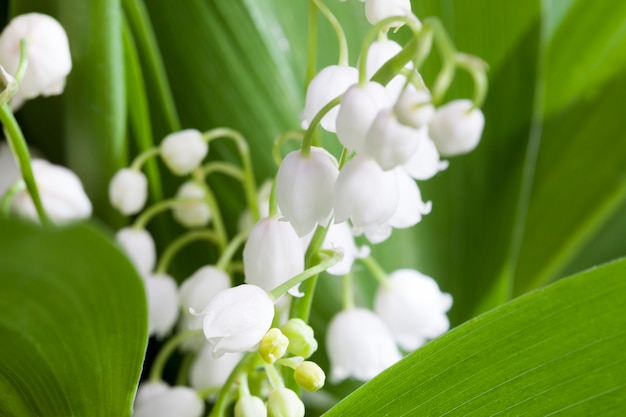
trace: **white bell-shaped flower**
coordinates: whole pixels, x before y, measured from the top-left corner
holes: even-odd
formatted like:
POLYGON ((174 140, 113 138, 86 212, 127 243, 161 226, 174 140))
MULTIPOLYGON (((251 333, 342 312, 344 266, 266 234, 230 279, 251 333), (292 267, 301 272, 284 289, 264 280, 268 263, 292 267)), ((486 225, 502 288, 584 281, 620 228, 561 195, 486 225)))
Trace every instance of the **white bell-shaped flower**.
POLYGON ((394 107, 394 112, 401 123, 416 129, 420 129, 428 125, 435 114, 435 110, 430 93, 424 90, 418 90, 410 84, 400 95, 394 107))
POLYGON ((364 85, 355 84, 348 89, 342 98, 341 105, 337 118, 336 124, 337 136, 340 142, 347 148, 352 151, 360 152, 369 129, 377 115, 383 109, 391 106, 391 101, 384 87, 380 84, 373 82, 369 82, 364 85))
MULTIPOLYGON (((88 218, 92 215, 92 205, 77 175, 69 169, 62 166, 52 164, 42 159, 32 159, 31 164, 34 177, 44 209, 51 220, 56 223, 64 223, 70 221, 88 218)), ((23 217, 38 221, 38 215, 29 193, 25 189, 16 194, 11 202, 11 210, 23 217)))
POLYGON ((149 276, 145 282, 147 291, 149 315, 149 322, 148 326, 150 335, 154 335, 159 338, 162 338, 170 332, 175 324, 179 314, 179 307, 177 285, 173 277, 163 274, 149 276))
POLYGON ((175 175, 182 176, 191 173, 202 161, 208 153, 209 146, 199 131, 194 129, 188 129, 169 134, 163 140, 160 145, 160 154, 165 164, 175 175))
POLYGON ((194 359, 189 370, 189 382, 190 386, 199 391, 205 390, 209 388, 218 388, 223 386, 232 371, 242 358, 243 356, 241 352, 227 353, 217 359, 213 355, 211 345, 207 344, 194 359))
POLYGON ((210 208, 206 201, 206 194, 204 189, 199 185, 192 181, 187 181, 180 186, 175 197, 182 200, 187 199, 191 201, 182 201, 178 203, 173 207, 172 212, 174 219, 182 225, 188 228, 192 228, 203 227, 207 225, 211 219, 212 213, 210 208))
POLYGON ((271 326, 274 315, 274 305, 268 294, 261 288, 255 285, 243 284, 220 292, 211 299, 206 307, 199 315, 203 317, 203 328, 204 334, 210 345, 215 357, 219 357, 228 352, 240 352, 252 350, 260 341, 271 326))
POLYGON ((432 209, 432 204, 430 201, 426 202, 422 201, 421 193, 417 184, 407 173, 400 169, 397 169, 397 174, 399 194, 398 206, 392 217, 390 218, 389 223, 393 228, 406 228, 413 227, 421 221, 423 215, 429 214, 432 209))
POLYGON ((381 225, 388 221, 396 210, 398 199, 398 193, 397 180, 395 171, 385 171, 374 161, 357 155, 352 160, 348 161, 340 172, 336 184, 335 207, 335 222, 340 223, 349 219, 353 222, 354 234, 359 235, 368 227, 381 225))
POLYGON ((291 152, 285 157, 280 166, 276 178, 276 199, 285 220, 289 221, 298 236, 303 236, 311 232, 317 224, 326 225, 331 217, 334 204, 335 181, 339 173, 337 160, 323 148, 312 147, 308 156, 303 156, 300 150, 291 152))
MULTIPOLYGON (((378 40, 370 44, 368 50, 366 66, 366 76, 370 80, 375 74, 385 63, 396 55, 402 50, 402 46, 393 40, 386 39, 382 40, 378 40)), ((398 98, 406 83, 406 78, 402 74, 398 74, 384 87, 391 102, 395 102, 398 98)), ((404 68, 410 71, 413 67, 413 62, 408 62, 404 68)))
POLYGON ((420 135, 426 135, 427 131, 425 128, 418 130, 400 123, 391 109, 384 109, 379 112, 367 133, 364 144, 363 153, 372 158, 386 171, 394 168, 407 162, 413 155, 416 152, 419 141, 420 135))
POLYGON ((234 409, 234 417, 267 417, 267 409, 265 404, 261 398, 255 396, 247 395, 239 398, 236 403, 234 409))
MULTIPOLYGON (((365 5, 365 11, 367 19, 373 26, 382 20, 383 20, 389 17, 396 16, 412 16, 410 0, 366 0, 365 5)), ((389 27, 399 27, 403 25, 403 23, 399 23, 391 25, 389 27)))
POLYGON ((203 266, 196 271, 182 283, 179 289, 179 300, 183 312, 189 314, 190 309, 197 312, 202 311, 213 297, 221 291, 231 287, 231 283, 230 278, 226 272, 214 266, 203 266))
POLYGON ((430 123, 430 136, 441 155, 447 157, 454 156, 467 153, 473 150, 478 144, 480 140, 484 126, 484 116, 481 110, 477 108, 473 108, 472 100, 462 99, 452 101, 438 108, 433 118, 430 123))
MULTIPOLYGON (((266 218, 261 220, 254 226, 244 247, 243 254, 245 282, 258 286, 264 290, 269 291, 296 275, 304 271, 304 253, 298 236, 290 224, 274 218, 266 218)), ((298 288, 296 287, 289 291, 293 295, 298 295, 298 288)))
POLYGON ((268 415, 274 417, 304 417, 305 413, 305 408, 304 404, 298 395, 293 391, 287 388, 281 387, 272 391, 268 397, 267 401, 268 415))
MULTIPOLYGON (((305 103, 305 107, 301 117, 302 122, 301 127, 306 130, 318 112, 333 99, 342 94, 352 85, 358 81, 358 70, 353 67, 341 65, 333 65, 324 68, 312 79, 307 89, 305 103)), ((340 106, 336 106, 325 115, 321 120, 320 124, 326 130, 333 133, 337 130, 335 125, 337 116, 340 106)))
POLYGON ((352 308, 338 313, 331 321, 328 327, 326 342, 331 368, 330 380, 336 383, 350 377, 363 381, 369 380, 402 358, 389 329, 382 319, 369 310, 361 308, 352 308))
POLYGON ((369 256, 370 250, 368 246, 357 247, 351 228, 347 222, 332 224, 328 230, 322 246, 323 249, 340 250, 343 254, 342 260, 325 271, 328 273, 337 276, 342 276, 348 274, 351 270, 355 259, 369 256))
POLYGON ((149 232, 145 229, 137 229, 128 227, 119 230, 116 234, 116 239, 137 269, 142 278, 148 276, 154 269, 156 261, 156 252, 155 243, 149 232))
POLYGON ((142 210, 146 203, 148 192, 148 182, 146 176, 140 171, 127 168, 123 168, 114 175, 109 185, 109 199, 112 205, 124 215, 132 215, 137 213, 142 210))
POLYGON ((433 177, 439 172, 445 170, 449 165, 448 161, 441 160, 438 152, 434 144, 428 135, 420 135, 418 147, 416 151, 410 159, 402 167, 411 177, 417 180, 427 180, 433 177))
POLYGON ((204 402, 193 389, 183 386, 176 386, 172 387, 162 382, 147 382, 140 385, 137 392, 134 405, 133 417, 201 417, 204 412, 204 402))
POLYGON ((445 313, 452 307, 452 298, 450 294, 441 292, 436 282, 431 278, 415 270, 409 269, 401 269, 390 274, 388 284, 380 286, 377 292, 375 300, 375 311, 388 325, 396 341, 403 349, 411 351, 421 346, 428 340, 439 336, 449 330, 449 321, 445 313))
POLYGON ((18 91, 12 98, 12 107, 17 110, 25 100, 34 98, 40 95, 45 96, 62 94, 65 86, 66 78, 71 70, 72 64, 68 39, 65 31, 58 21, 47 15, 36 13, 30 13, 14 17, 0 34, 0 63, 10 74, 15 75, 20 59, 20 39, 26 39, 28 61, 26 70, 18 91))

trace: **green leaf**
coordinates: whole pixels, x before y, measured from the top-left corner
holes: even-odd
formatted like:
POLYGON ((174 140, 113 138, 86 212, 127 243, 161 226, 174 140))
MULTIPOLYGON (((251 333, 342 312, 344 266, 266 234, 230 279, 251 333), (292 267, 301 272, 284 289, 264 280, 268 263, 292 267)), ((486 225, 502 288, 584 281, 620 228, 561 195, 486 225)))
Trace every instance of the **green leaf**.
POLYGON ((143 285, 129 261, 99 230, 86 224, 57 228, 44 228, 40 226, 0 220, 0 341, 0 416, 129 416, 142 365, 147 339, 147 310, 143 285))
POLYGON ((512 301, 474 319, 426 345, 368 383, 330 410, 325 416, 365 415, 388 416, 421 415, 453 416, 498 415, 587 415, 620 416, 626 414, 626 360, 623 353, 626 348, 626 259, 565 280, 512 301))

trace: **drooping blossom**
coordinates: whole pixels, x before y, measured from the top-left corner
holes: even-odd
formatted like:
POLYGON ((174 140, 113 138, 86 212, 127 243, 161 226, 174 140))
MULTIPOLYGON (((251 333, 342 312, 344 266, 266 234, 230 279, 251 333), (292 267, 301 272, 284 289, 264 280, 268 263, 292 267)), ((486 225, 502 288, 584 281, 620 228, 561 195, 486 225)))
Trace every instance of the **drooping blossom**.
POLYGON ((149 232, 145 229, 138 229, 127 227, 119 230, 116 234, 116 240, 122 247, 142 277, 147 277, 154 269, 156 261, 156 252, 155 243, 149 232))
POLYGON ((176 199, 189 200, 178 202, 173 208, 172 213, 175 220, 182 225, 188 228, 196 228, 206 226, 210 221, 212 214, 210 207, 205 200, 206 196, 205 190, 199 185, 192 181, 187 181, 181 185, 176 194, 176 199))
POLYGON ((113 207, 125 215, 132 215, 137 213, 142 210, 146 203, 148 192, 148 182, 146 177, 142 172, 128 168, 124 168, 116 172, 111 180, 109 186, 109 199, 113 207))
POLYGON ((188 129, 169 134, 163 140, 160 145, 160 154, 166 166, 176 175, 180 176, 188 174, 197 168, 208 152, 208 145, 199 131, 194 129, 188 129))
POLYGON ((452 101, 438 108, 430 123, 430 136, 441 155, 447 157, 459 155, 467 153, 473 150, 479 143, 482 133, 484 125, 484 116, 482 112, 479 108, 474 108, 471 100, 463 99, 452 101))
POLYGON ((193 389, 183 386, 170 386, 163 382, 147 382, 141 384, 138 389, 134 404, 133 417, 199 417, 203 415, 204 411, 204 402, 193 389))

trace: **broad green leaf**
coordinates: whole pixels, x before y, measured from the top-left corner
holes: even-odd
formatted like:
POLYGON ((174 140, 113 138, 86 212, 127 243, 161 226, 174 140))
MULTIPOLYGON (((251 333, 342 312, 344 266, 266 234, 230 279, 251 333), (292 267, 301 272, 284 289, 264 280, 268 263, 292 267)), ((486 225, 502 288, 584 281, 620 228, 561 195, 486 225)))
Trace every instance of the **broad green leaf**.
POLYGON ((587 415, 620 416, 626 414, 626 359, 623 354, 626 346, 626 261, 622 260, 581 274, 529 294, 497 308, 470 321, 428 344, 383 373, 345 399, 324 415, 329 417, 351 415, 384 416, 434 415, 441 416, 518 415, 587 415))
POLYGON ((127 258, 97 229, 86 224, 57 228, 45 228, 35 225, 1 220, 0 225, 0 358, 0 416, 129 416, 142 365, 147 338, 147 312, 143 285, 127 258))

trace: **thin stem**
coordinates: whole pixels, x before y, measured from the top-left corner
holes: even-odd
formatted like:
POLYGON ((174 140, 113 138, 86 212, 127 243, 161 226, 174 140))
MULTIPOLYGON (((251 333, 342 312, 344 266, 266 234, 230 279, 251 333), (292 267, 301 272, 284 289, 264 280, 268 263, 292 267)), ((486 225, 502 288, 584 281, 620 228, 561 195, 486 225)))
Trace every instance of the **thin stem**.
POLYGON ((429 18, 428 23, 433 32, 435 41, 440 55, 443 62, 443 66, 435 81, 432 95, 434 104, 437 105, 444 97, 454 77, 457 64, 456 54, 457 54, 455 46, 447 33, 444 27, 438 19, 433 18, 429 18))
POLYGON ((209 415, 211 417, 221 417, 225 416, 226 408, 228 406, 230 389, 244 369, 250 364, 258 353, 256 351, 252 352, 248 352, 235 367, 224 384, 209 415))
POLYGON ((307 19, 308 17, 307 32, 307 65, 305 79, 305 92, 310 82, 314 77, 316 73, 317 51, 317 33, 318 9, 314 0, 309 0, 308 3, 307 19))
POLYGON ((354 308, 355 304, 354 296, 353 279, 352 275, 350 273, 342 276, 342 288, 343 286, 342 301, 343 309, 346 310, 354 308))
POLYGON ((367 268, 377 281, 382 285, 386 287, 390 286, 388 275, 376 260, 373 257, 369 256, 361 259, 360 260, 367 268))
POLYGON ((202 166, 202 170, 205 178, 212 174, 216 173, 220 173, 226 175, 243 182, 244 178, 244 174, 242 170, 238 167, 231 164, 227 162, 221 161, 212 161, 202 166))
POLYGON ((221 270, 226 271, 233 257, 242 244, 245 243, 250 231, 243 231, 237 235, 231 240, 226 248, 216 263, 216 267, 221 270))
POLYGON ((183 358, 177 374, 176 381, 176 385, 187 385, 188 377, 191 365, 194 358, 194 354, 186 354, 183 358))
POLYGON ((0 200, 0 213, 5 217, 9 217, 10 207, 11 203, 16 194, 26 189, 26 186, 23 180, 19 180, 10 186, 10 187, 5 193, 0 200))
POLYGON ((28 54, 27 56, 28 43, 26 38, 22 38, 20 41, 20 58, 16 72, 14 77, 18 85, 21 85, 24 76, 27 69, 28 63, 28 54))
POLYGON ((141 170, 141 168, 149 159, 154 157, 160 154, 160 149, 157 147, 151 148, 139 154, 133 161, 129 168, 137 171, 141 170))
POLYGON ((200 330, 188 330, 177 334, 166 342, 160 350, 153 363, 149 376, 149 382, 157 382, 162 380, 163 370, 169 358, 181 343, 200 334, 200 330))
POLYGON ((286 141, 295 141, 302 142, 304 135, 300 132, 288 131, 281 134, 274 142, 272 152, 273 159, 277 166, 280 166, 281 162, 282 162, 281 147, 286 141))
POLYGON ((194 198, 178 198, 174 197, 166 200, 161 201, 151 206, 147 209, 143 211, 141 215, 137 217, 132 227, 135 229, 142 229, 146 228, 147 224, 156 216, 161 213, 170 209, 181 203, 193 202, 197 202, 202 201, 202 199, 194 198))
POLYGON ((313 0, 317 8, 326 18, 329 22, 333 28, 335 32, 338 39, 339 55, 338 64, 346 66, 349 65, 349 60, 348 45, 347 40, 345 34, 341 25, 337 19, 326 5, 320 0, 313 0))
POLYGON ((343 147, 342 151, 340 155, 339 164, 338 168, 341 170, 345 164, 346 163, 347 163, 349 159, 350 153, 347 148, 343 147))
POLYGON ((174 256, 183 248, 189 244, 196 241, 203 240, 209 241, 218 247, 220 247, 220 241, 216 234, 210 230, 199 230, 187 232, 187 233, 180 236, 171 242, 166 248, 160 258, 156 270, 157 274, 166 272, 174 256))
POLYGON ((222 251, 226 246, 228 241, 228 237, 219 205, 218 205, 216 197, 208 185, 204 182, 202 168, 200 167, 193 173, 193 177, 197 185, 202 187, 205 193, 205 201, 209 207, 212 213, 212 221, 219 243, 219 247, 222 251))
POLYGON ((473 108, 478 108, 482 107, 488 91, 488 83, 486 74, 487 64, 483 61, 476 57, 462 53, 456 53, 456 62, 459 68, 466 70, 471 75, 474 82, 474 87, 473 108))
POLYGON ((247 397, 251 395, 249 388, 248 381, 248 376, 246 373, 242 373, 239 377, 239 385, 238 389, 239 397, 247 397))
POLYGON ((311 122, 304 135, 301 149, 301 153, 303 158, 308 157, 313 140, 315 131, 321 120, 326 114, 336 106, 340 104, 342 96, 343 95, 339 95, 324 106, 316 115, 311 122))
POLYGON ((269 364, 265 363, 264 366, 267 375, 271 385, 274 390, 284 387, 284 381, 282 377, 273 364, 269 364))

